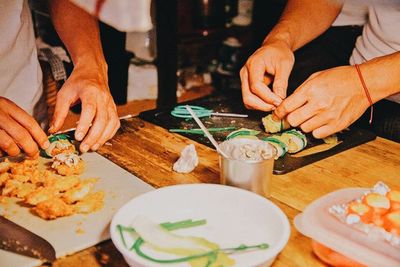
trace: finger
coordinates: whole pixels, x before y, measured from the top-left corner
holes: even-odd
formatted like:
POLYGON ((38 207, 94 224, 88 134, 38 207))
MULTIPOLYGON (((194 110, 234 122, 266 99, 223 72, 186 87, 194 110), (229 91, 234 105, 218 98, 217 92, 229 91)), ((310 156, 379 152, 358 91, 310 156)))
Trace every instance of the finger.
POLYGON ((17 122, 10 117, 6 116, 8 117, 3 117, 2 123, 0 126, 14 141, 30 158, 38 153, 38 147, 36 143, 33 139, 28 131, 17 122))
POLYGON ((299 108, 304 105, 307 101, 306 97, 302 94, 302 90, 296 90, 293 94, 283 100, 282 104, 277 107, 274 113, 277 117, 281 119, 285 117, 288 114, 299 108))
POLYGON ((310 119, 317 114, 317 111, 314 105, 312 105, 308 103, 293 111, 287 115, 287 120, 292 127, 296 127, 310 119))
POLYGON ((94 122, 87 135, 81 144, 80 147, 81 152, 84 153, 88 151, 99 139, 103 132, 106 127, 108 119, 108 115, 106 111, 104 109, 104 105, 97 105, 95 118, 94 122))
POLYGON ((50 125, 49 131, 50 133, 54 133, 60 130, 60 129, 64 123, 66 117, 67 117, 71 103, 75 101, 74 99, 70 99, 69 96, 68 96, 60 91, 57 96, 54 114, 53 115, 52 121, 50 125))
POLYGON ((293 67, 293 63, 289 61, 281 61, 277 69, 275 74, 275 78, 273 84, 273 92, 283 99, 286 98, 287 89, 288 85, 288 81, 291 71, 293 67))
POLYGON ((333 124, 328 124, 323 126, 322 126, 314 130, 313 131, 312 133, 315 138, 319 139, 324 138, 333 134, 342 129, 337 129, 335 125, 333 124))
POLYGON ((332 123, 332 119, 329 115, 328 113, 321 113, 323 114, 318 114, 301 124, 300 127, 304 132, 311 132, 321 127, 330 123, 332 123))
POLYGON ((249 63, 248 66, 248 74, 250 89, 251 92, 256 95, 264 101, 275 106, 278 106, 282 101, 282 99, 277 95, 273 93, 269 87, 265 84, 264 83, 265 71, 265 67, 263 64, 259 63, 249 63))
POLYGON ((49 147, 50 143, 46 134, 43 130, 39 125, 36 120, 23 110, 19 108, 14 110, 14 111, 9 113, 10 116, 27 130, 33 138, 42 149, 45 149, 49 147))
POLYGON ((82 109, 81 114, 78 125, 76 130, 75 135, 76 140, 81 141, 87 133, 95 116, 96 112, 96 105, 93 100, 89 99, 82 100, 82 109))
POLYGON ((19 148, 12 138, 3 130, 0 130, 0 149, 10 156, 16 156, 20 153, 20 149, 19 148))
POLYGON ((246 68, 244 67, 241 72, 240 74, 241 78, 241 85, 242 89, 243 101, 246 107, 249 108, 265 111, 270 111, 276 107, 272 105, 267 103, 266 103, 258 97, 251 92, 249 88, 248 77, 248 72, 246 68))
POLYGON ((94 151, 95 151, 114 135, 113 133, 115 133, 118 128, 117 126, 118 124, 116 120, 111 120, 113 121, 109 122, 101 136, 97 142, 93 145, 91 149, 94 151))

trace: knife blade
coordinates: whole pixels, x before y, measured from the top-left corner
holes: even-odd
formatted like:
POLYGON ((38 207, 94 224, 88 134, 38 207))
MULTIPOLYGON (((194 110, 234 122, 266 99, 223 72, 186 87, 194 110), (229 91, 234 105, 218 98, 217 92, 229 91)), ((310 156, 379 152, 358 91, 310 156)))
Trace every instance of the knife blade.
POLYGON ((11 221, 0 215, 0 249, 10 251, 19 254, 47 261, 52 262, 56 259, 56 255, 55 251, 53 247, 48 241, 11 221))

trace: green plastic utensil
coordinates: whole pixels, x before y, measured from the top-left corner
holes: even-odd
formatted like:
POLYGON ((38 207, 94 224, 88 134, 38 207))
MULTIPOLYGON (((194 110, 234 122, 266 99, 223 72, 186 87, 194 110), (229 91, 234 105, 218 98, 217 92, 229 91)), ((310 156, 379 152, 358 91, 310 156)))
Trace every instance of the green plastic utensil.
MULTIPOLYGON (((246 114, 226 113, 215 112, 212 110, 199 106, 190 105, 190 106, 194 112, 199 118, 204 117, 216 116, 227 117, 233 117, 244 118, 249 116, 246 114)), ((192 117, 185 107, 184 105, 178 105, 171 111, 171 115, 175 117, 182 118, 192 118, 192 117)))

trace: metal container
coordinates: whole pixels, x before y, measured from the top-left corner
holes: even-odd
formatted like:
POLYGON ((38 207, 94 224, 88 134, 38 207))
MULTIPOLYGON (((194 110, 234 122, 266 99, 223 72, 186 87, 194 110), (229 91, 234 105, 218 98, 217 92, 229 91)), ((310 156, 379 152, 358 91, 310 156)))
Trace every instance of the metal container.
MULTIPOLYGON (((260 160, 241 160, 233 158, 225 157, 222 155, 219 156, 220 173, 220 182, 223 184, 237 187, 251 191, 268 198, 271 194, 271 186, 274 162, 275 151, 273 147, 265 142, 260 140, 240 139, 233 139, 225 142, 229 142, 236 145, 253 144, 258 144, 267 145, 271 151, 271 155, 269 158, 260 160)), ((225 153, 229 156, 231 154, 225 153)), ((222 145, 222 149, 224 150, 222 145)))

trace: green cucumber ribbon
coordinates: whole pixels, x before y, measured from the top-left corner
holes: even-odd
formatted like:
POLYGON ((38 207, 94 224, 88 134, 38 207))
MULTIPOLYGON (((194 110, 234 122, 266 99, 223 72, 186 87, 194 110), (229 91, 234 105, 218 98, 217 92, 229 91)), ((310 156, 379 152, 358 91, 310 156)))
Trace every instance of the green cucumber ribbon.
MULTIPOLYGON (((268 249, 269 245, 265 243, 260 243, 262 244, 248 246, 243 244, 237 247, 211 250, 200 254, 197 254, 180 258, 164 260, 154 258, 144 253, 141 249, 141 247, 145 242, 141 237, 137 238, 131 247, 129 248, 124 237, 124 232, 135 233, 134 228, 125 226, 118 224, 116 227, 120 235, 123 245, 130 250, 136 252, 138 256, 153 262, 166 264, 186 262, 192 260, 205 257, 209 258, 206 266, 210 266, 217 258, 218 252, 224 252, 229 254, 242 251, 251 250, 264 249, 268 249)), ((168 231, 171 231, 179 229, 188 228, 204 225, 206 224, 206 220, 200 220, 196 221, 190 220, 185 220, 172 223, 168 222, 159 225, 168 231)))

